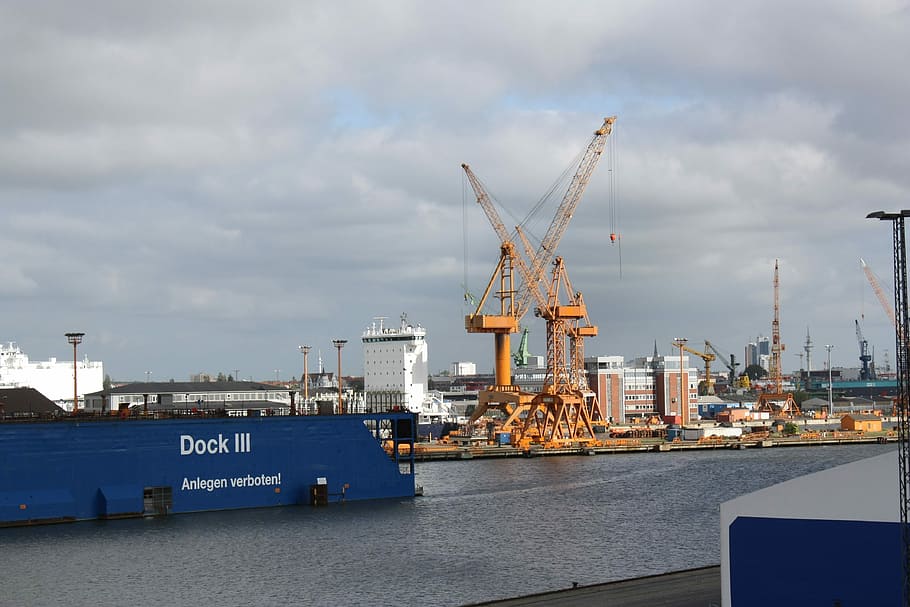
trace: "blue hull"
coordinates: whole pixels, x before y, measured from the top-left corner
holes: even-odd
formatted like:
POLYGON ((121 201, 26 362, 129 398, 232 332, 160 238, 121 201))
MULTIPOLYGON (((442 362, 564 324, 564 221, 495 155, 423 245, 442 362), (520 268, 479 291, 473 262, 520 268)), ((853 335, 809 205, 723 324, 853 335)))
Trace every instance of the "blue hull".
POLYGON ((0 526, 287 505, 390 498, 414 497, 414 459, 383 448, 382 439, 412 446, 416 430, 413 415, 390 413, 332 416, 261 417, 75 421, 0 424, 0 526))

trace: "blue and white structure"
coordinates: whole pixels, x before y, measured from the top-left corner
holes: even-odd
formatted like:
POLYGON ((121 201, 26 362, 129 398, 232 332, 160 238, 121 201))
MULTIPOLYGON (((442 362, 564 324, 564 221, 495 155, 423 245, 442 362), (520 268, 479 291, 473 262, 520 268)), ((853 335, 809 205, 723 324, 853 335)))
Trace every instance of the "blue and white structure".
POLYGON ((723 503, 720 510, 722 604, 726 607, 833 605, 901 605, 902 570, 897 450, 884 454, 790 480, 723 503))

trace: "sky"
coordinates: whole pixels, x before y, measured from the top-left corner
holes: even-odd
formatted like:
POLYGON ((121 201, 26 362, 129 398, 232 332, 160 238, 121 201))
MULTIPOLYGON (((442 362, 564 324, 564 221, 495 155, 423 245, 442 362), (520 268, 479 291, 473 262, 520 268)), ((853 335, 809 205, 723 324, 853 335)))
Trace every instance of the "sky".
MULTIPOLYGON (((426 328, 431 372, 443 371, 455 361, 473 361, 480 372, 493 370, 493 336, 465 333, 466 293, 481 294, 498 260, 499 243, 461 170, 467 162, 489 191, 509 229, 523 221, 532 238, 542 239, 582 152, 607 115, 618 119, 559 247, 575 290, 582 292, 598 336, 585 344, 587 355, 671 354, 675 336, 702 350, 704 339, 741 361, 745 344, 772 333, 774 263, 778 260, 783 371, 800 369, 808 331, 813 369, 823 369, 828 344, 833 366, 858 366, 857 319, 880 367, 895 364, 894 331, 860 266, 864 258, 892 299, 892 224, 865 219, 869 211, 910 209, 910 77, 910 7, 906 1, 495 2, 101 1, 0 1, 0 341, 17 343, 35 361, 73 357, 64 332, 85 332, 78 356, 101 361, 113 380, 185 380, 199 371, 263 380, 299 377, 304 363, 298 345, 310 345, 309 369, 338 370, 332 339, 345 339, 343 375, 362 375, 361 333, 379 316, 396 325, 401 314, 426 328)), ((531 353, 545 352, 545 326, 528 313, 531 353)))

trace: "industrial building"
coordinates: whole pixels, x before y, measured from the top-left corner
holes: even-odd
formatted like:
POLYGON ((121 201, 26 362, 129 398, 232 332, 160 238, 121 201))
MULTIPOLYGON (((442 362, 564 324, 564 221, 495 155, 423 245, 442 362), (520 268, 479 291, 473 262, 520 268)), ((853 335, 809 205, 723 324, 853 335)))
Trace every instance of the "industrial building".
POLYGON ((590 387, 595 393, 604 413, 606 421, 614 423, 628 423, 653 416, 680 416, 683 422, 698 419, 698 370, 690 365, 689 356, 659 355, 655 349, 655 354, 625 362, 623 356, 598 356, 585 358, 585 366, 590 387), (680 407, 680 379, 683 386, 683 399, 680 407))
POLYGON ((266 383, 225 381, 221 382, 145 382, 128 384, 97 392, 86 394, 83 406, 84 411, 104 414, 138 408, 146 412, 165 411, 195 411, 202 414, 209 412, 223 412, 228 415, 246 415, 249 410, 268 411, 285 415, 290 413, 292 392, 266 383))

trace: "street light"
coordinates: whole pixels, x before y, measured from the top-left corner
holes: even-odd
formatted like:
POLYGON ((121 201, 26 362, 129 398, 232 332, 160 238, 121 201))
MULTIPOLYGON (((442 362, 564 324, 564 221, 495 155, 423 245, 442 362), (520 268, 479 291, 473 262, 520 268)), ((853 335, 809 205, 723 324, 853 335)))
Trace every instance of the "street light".
POLYGON ((831 355, 831 350, 835 347, 832 345, 824 345, 827 353, 828 381, 828 412, 830 418, 834 415, 833 409, 832 382, 831 355))
POLYGON ((303 404, 305 407, 308 402, 308 354, 311 349, 311 346, 305 345, 301 345, 297 347, 303 355, 303 376, 302 380, 304 388, 303 393, 303 404))
POLYGON ((83 332, 71 332, 65 333, 68 343, 73 344, 73 371, 74 397, 72 414, 75 415, 78 413, 78 401, 77 378, 77 347, 82 341, 84 334, 83 332))
POLYGON ((679 396, 681 420, 683 427, 688 421, 687 409, 688 407, 687 398, 684 399, 683 376, 683 348, 687 342, 687 338, 682 338, 678 337, 674 339, 674 345, 679 348, 680 353, 679 378, 679 396))
POLYGON ((338 410, 339 414, 344 414, 342 396, 342 376, 341 355, 341 351, 347 341, 342 339, 333 339, 333 345, 337 348, 338 368, 338 375, 337 379, 338 389, 338 410))

